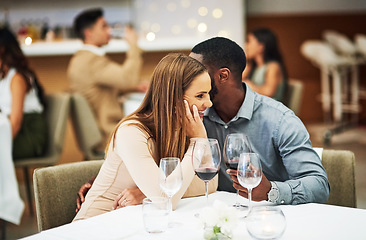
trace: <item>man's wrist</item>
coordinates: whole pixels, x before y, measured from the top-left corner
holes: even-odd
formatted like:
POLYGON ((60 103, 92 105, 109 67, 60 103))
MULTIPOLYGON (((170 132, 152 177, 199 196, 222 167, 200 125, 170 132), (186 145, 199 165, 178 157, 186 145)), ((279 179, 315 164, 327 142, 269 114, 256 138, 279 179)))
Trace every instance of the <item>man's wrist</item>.
POLYGON ((279 197, 279 190, 276 183, 272 181, 270 182, 271 184, 271 188, 267 195, 268 195, 268 201, 272 203, 276 203, 277 204, 279 197))

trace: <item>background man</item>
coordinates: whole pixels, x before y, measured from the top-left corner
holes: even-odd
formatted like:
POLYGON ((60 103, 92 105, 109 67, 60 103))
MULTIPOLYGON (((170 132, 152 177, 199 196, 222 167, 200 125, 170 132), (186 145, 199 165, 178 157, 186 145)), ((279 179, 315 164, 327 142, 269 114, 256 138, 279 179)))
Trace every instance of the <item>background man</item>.
MULTIPOLYGON (((105 143, 110 133, 123 116, 123 111, 119 98, 121 94, 132 91, 145 90, 144 82, 140 83, 140 71, 142 64, 141 51, 137 45, 138 38, 136 32, 130 27, 125 28, 125 39, 130 46, 126 54, 126 58, 123 63, 118 63, 111 60, 105 55, 105 51, 102 47, 108 44, 111 38, 111 29, 103 16, 103 11, 100 9, 90 9, 79 14, 74 21, 74 29, 76 33, 83 41, 83 48, 75 53, 68 66, 67 75, 70 82, 72 90, 81 93, 87 100, 94 111, 100 128, 104 135, 105 143)), ((104 149, 104 145, 100 147, 104 149)))

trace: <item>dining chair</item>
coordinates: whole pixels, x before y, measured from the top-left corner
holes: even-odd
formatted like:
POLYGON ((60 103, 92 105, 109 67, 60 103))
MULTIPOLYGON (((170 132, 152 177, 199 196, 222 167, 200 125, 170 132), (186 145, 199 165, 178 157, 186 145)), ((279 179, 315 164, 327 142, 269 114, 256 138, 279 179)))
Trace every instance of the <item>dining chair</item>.
POLYGON ((45 154, 39 157, 17 159, 14 163, 16 168, 22 168, 24 173, 24 180, 26 188, 27 197, 30 213, 32 217, 34 214, 32 197, 31 184, 32 180, 29 175, 30 168, 33 168, 53 165, 57 163, 61 155, 63 147, 67 120, 69 112, 70 99, 70 95, 67 93, 57 93, 55 94, 50 94, 46 96, 46 101, 47 105, 46 112, 46 116, 48 132, 48 146, 45 154))
POLYGON ((289 108, 297 115, 299 112, 301 106, 303 94, 303 83, 299 80, 293 79, 289 79, 284 100, 284 104, 289 108))
POLYGON ((356 208, 356 201, 355 178, 355 156, 353 152, 346 150, 334 150, 324 149, 322 156, 322 163, 326 171, 330 185, 330 193, 329 198, 327 204, 356 208))
POLYGON ((96 147, 100 145, 103 140, 102 134, 97 123, 96 118, 89 104, 85 98, 81 94, 77 93, 72 93, 71 98, 71 117, 75 134, 78 145, 84 156, 84 160, 91 160, 100 159, 104 158, 104 152, 100 152, 96 151, 96 147))
POLYGON ((75 216, 76 202, 77 194, 81 186, 93 177, 97 175, 104 160, 92 160, 88 161, 85 161, 61 164, 59 165, 35 169, 33 176, 37 220, 39 232, 48 229, 66 224, 71 222, 75 216))

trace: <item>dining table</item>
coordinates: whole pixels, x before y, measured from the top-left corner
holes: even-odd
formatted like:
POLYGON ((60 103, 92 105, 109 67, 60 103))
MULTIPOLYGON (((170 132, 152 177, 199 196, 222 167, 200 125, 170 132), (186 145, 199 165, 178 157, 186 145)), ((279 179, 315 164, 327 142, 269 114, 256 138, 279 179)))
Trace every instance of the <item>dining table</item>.
MULTIPOLYGON (((206 207, 211 206, 214 201, 220 201, 230 206, 236 202, 236 194, 222 191, 218 191, 209 195, 207 203, 205 196, 201 196, 181 199, 176 209, 170 213, 170 221, 178 222, 179 224, 168 228, 164 233, 149 233, 145 231, 143 222, 142 205, 124 207, 116 210, 83 220, 76 221, 68 224, 47 230, 41 232, 24 238, 25 240, 42 239, 48 240, 71 239, 116 239, 137 240, 152 239, 187 240, 204 239, 204 231, 203 224, 197 215, 206 207)), ((366 210, 362 209, 337 206, 325 204, 311 203, 306 204, 292 205, 281 205, 276 207, 281 209, 285 216, 286 222, 286 228, 283 235, 278 239, 287 240, 299 240, 303 239, 310 240, 324 239, 337 240, 351 239, 355 240, 360 239, 366 239, 366 210)), ((246 222, 246 218, 240 216, 238 223, 233 231, 232 240, 252 239, 247 230, 246 222)), ((264 205, 274 205, 266 201, 260 202, 253 202, 253 207, 264 205)), ((247 198, 239 197, 242 204, 248 204, 247 198)))

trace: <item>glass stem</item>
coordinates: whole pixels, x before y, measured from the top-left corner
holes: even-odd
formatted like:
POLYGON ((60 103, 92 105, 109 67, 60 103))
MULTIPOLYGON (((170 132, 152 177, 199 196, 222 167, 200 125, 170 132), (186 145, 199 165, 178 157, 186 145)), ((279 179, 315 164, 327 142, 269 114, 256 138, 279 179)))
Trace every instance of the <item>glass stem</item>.
POLYGON ((250 212, 252 207, 252 202, 251 204, 252 198, 252 190, 250 187, 248 190, 248 201, 249 199, 248 208, 248 212, 250 212))
POLYGON ((208 181, 205 181, 205 191, 206 201, 208 205, 208 181))
POLYGON ((239 197, 239 190, 237 190, 236 193, 236 202, 234 206, 237 208, 241 207, 240 206, 239 197))
POLYGON ((172 211, 172 196, 169 196, 168 199, 169 209, 169 213, 173 212, 172 211))

